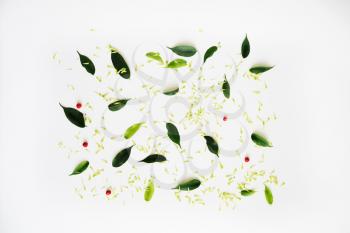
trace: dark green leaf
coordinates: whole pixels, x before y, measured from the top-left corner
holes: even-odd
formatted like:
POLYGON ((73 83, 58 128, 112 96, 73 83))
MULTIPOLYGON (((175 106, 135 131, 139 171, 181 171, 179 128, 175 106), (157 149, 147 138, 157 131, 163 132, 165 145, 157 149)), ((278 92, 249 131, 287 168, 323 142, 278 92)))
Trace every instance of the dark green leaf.
POLYGON ((87 169, 89 165, 89 161, 85 161, 87 160, 80 162, 74 169, 72 173, 71 172, 70 176, 72 175, 76 175, 80 174, 87 169))
POLYGON ((123 57, 116 49, 112 49, 111 53, 111 57, 112 63, 114 67, 120 76, 125 79, 129 79, 130 77, 130 70, 126 62, 123 57))
POLYGON ((265 185, 265 189, 264 191, 266 200, 268 204, 272 205, 273 203, 273 195, 269 187, 265 185))
POLYGON ((255 190, 251 190, 249 189, 247 190, 241 190, 241 195, 244 196, 250 196, 254 194, 255 192, 255 190))
POLYGON ((176 187, 174 188, 177 189, 184 191, 189 191, 193 190, 197 188, 201 185, 201 181, 197 179, 192 179, 188 181, 180 184, 176 187))
POLYGON ((109 110, 112 111, 117 111, 123 108, 127 103, 130 99, 123 99, 115 101, 108 105, 109 110))
POLYGON ((224 81, 222 85, 222 89, 223 93, 226 98, 230 98, 230 87, 229 83, 226 78, 226 75, 224 81))
POLYGON ((154 192, 154 184, 152 179, 150 179, 144 193, 144 200, 146 201, 150 201, 152 199, 154 192))
POLYGON ((259 146, 266 147, 272 147, 271 141, 270 143, 263 135, 262 137, 262 135, 255 132, 251 134, 251 138, 254 143, 259 146))
POLYGON ((213 46, 209 48, 206 52, 204 56, 204 62, 202 63, 205 63, 208 58, 209 58, 217 51, 218 47, 217 46, 213 46))
POLYGON ((241 53, 243 58, 249 57, 248 56, 250 52, 250 45, 249 41, 247 37, 247 34, 242 44, 241 49, 241 53))
POLYGON ((127 129, 124 134, 124 138, 127 139, 131 138, 139 129, 144 123, 145 122, 142 122, 134 124, 127 129))
POLYGON ((187 61, 182 59, 176 59, 167 64, 165 68, 170 68, 174 69, 183 67, 187 65, 187 61))
POLYGON ((209 151, 218 156, 219 148, 217 142, 210 136, 204 136, 204 137, 206 141, 207 147, 208 147, 209 151))
POLYGON ((176 95, 174 94, 178 93, 179 89, 178 86, 177 88, 169 90, 164 91, 163 94, 171 96, 172 95, 176 95))
POLYGON ((145 54, 147 55, 146 56, 151 59, 160 62, 158 63, 164 64, 164 62, 162 58, 159 53, 160 52, 149 52, 145 54))
POLYGON ((82 113, 74 108, 66 107, 65 107, 60 104, 60 105, 63 109, 66 116, 69 121, 75 125, 81 128, 84 128, 85 126, 85 121, 83 113, 82 113))
POLYGON ((162 155, 158 154, 152 154, 148 156, 144 159, 138 162, 153 163, 158 162, 162 162, 166 161, 166 157, 162 155))
POLYGON ((251 73, 258 74, 265 72, 273 68, 273 66, 255 66, 249 69, 251 70, 249 70, 251 73))
POLYGON ((80 61, 81 65, 85 68, 87 72, 93 75, 95 74, 95 67, 92 61, 86 56, 81 54, 77 51, 78 55, 79 53, 80 61))
POLYGON ((166 126, 168 133, 167 133, 169 138, 175 143, 179 145, 181 149, 180 140, 180 136, 176 126, 174 124, 170 123, 166 123, 166 126))
POLYGON ((172 48, 168 47, 171 50, 176 54, 180 56, 186 57, 190 57, 194 55, 197 51, 193 46, 185 45, 179 45, 177 46, 176 46, 172 48))
POLYGON ((112 166, 115 167, 119 167, 125 163, 129 158, 131 151, 131 150, 134 145, 132 146, 131 146, 120 151, 114 158, 112 162, 112 166))

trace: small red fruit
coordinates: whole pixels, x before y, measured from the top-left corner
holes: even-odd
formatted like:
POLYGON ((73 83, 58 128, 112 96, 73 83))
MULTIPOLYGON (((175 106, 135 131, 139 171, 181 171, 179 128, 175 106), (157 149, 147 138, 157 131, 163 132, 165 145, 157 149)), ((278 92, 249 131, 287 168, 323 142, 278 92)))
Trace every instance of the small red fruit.
POLYGON ((225 115, 223 118, 223 121, 227 121, 228 119, 227 115, 226 117, 225 115))
POLYGON ((110 189, 107 189, 106 192, 107 197, 108 196, 112 193, 110 189))
POLYGON ((82 145, 82 146, 86 148, 87 146, 88 148, 88 142, 86 141, 84 141, 82 145))
POLYGON ((244 160, 247 164, 250 160, 249 156, 245 156, 244 160))
POLYGON ((79 102, 76 104, 76 108, 79 109, 82 107, 82 103, 79 102))

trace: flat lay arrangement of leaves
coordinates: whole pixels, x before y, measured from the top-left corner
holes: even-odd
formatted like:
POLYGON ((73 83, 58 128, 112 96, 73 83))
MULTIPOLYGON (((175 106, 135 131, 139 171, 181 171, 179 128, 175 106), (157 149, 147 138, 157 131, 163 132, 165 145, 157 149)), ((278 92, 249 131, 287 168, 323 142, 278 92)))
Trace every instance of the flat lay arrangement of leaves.
MULTIPOLYGON (((198 96, 213 101, 215 109, 221 110, 223 104, 231 104, 240 107, 234 92, 239 88, 226 73, 220 77, 216 77, 217 81, 209 87, 210 91, 216 89, 221 92, 219 97, 206 94, 197 86, 184 80, 178 82, 178 85, 154 91, 155 87, 151 85, 143 85, 144 89, 152 96, 162 95, 166 98, 179 98, 186 95, 189 88, 191 93, 185 97, 191 104, 185 118, 190 122, 188 125, 169 116, 167 121, 155 121, 150 122, 147 118, 123 127, 124 131, 119 138, 105 136, 106 127, 98 124, 103 117, 99 116, 94 120, 94 105, 87 101, 78 100, 73 106, 62 102, 57 103, 62 116, 66 118, 67 127, 79 130, 75 138, 79 145, 69 145, 61 140, 58 144, 59 148, 66 152, 69 158, 75 158, 67 174, 72 179, 81 179, 81 184, 74 190, 82 199, 89 194, 94 197, 103 197, 109 200, 116 199, 124 193, 129 193, 134 197, 150 202, 154 201, 160 193, 164 191, 173 193, 178 201, 184 200, 191 204, 206 205, 205 197, 215 194, 221 206, 234 207, 237 202, 260 195, 268 205, 273 205, 275 189, 284 185, 277 177, 274 170, 267 171, 262 167, 267 153, 274 148, 273 140, 265 132, 266 125, 276 119, 276 115, 272 114, 264 118, 258 114, 255 120, 247 111, 242 112, 241 119, 249 128, 246 133, 240 128, 240 143, 243 144, 245 133, 247 140, 247 148, 253 149, 242 151, 231 151, 236 162, 227 162, 224 154, 226 150, 222 143, 222 137, 216 132, 207 130, 206 125, 210 122, 209 117, 213 117, 222 128, 231 119, 229 114, 215 116, 198 102, 198 96), (168 146, 184 157, 184 165, 191 163, 193 159, 201 157, 204 152, 211 160, 212 166, 216 160, 218 167, 205 175, 195 172, 175 182, 167 188, 162 188, 153 173, 143 174, 139 169, 149 168, 156 169, 171 163, 172 159, 167 149, 161 149, 162 145, 159 138, 166 141, 168 146), (195 153, 188 150, 188 140, 184 131, 190 126, 195 125, 200 128, 196 135, 203 146, 195 153), (151 123, 160 124, 165 135, 144 136, 144 130, 151 128, 151 123), (109 179, 123 179, 127 179, 126 183, 116 186, 109 179), (136 137, 147 138, 147 143, 142 145, 137 141, 136 137), (226 186, 222 187, 215 182, 222 178, 226 186), (113 141, 125 142, 124 146, 116 146, 113 141), (94 181, 105 174, 106 178, 94 183, 94 181), (107 147, 113 148, 114 153, 107 152, 107 147), (133 158, 138 153, 143 153, 142 157, 133 158), (107 169, 112 172, 108 176, 107 169), (91 148, 97 148, 94 153, 91 148), (261 124, 259 127, 254 121, 261 124), (115 174, 114 178, 108 177, 115 174)), ((199 49, 193 44, 178 44, 173 46, 164 46, 166 52, 172 55, 169 61, 161 51, 149 51, 143 54, 154 69, 164 69, 175 73, 187 69, 193 73, 192 77, 207 83, 203 72, 204 68, 215 69, 214 62, 222 49, 221 45, 210 45, 203 49, 199 49), (192 71, 194 57, 199 57, 200 64, 198 74, 192 71)), ((89 76, 95 78, 97 85, 103 84, 108 79, 129 82, 138 78, 138 70, 142 68, 145 64, 136 64, 132 68, 129 57, 123 51, 108 44, 106 53, 100 47, 96 47, 98 55, 79 50, 76 63, 74 67, 89 76), (93 61, 100 56, 109 58, 108 70, 107 75, 102 75, 103 68, 93 61)), ((244 71, 239 67, 250 58, 252 52, 248 35, 244 36, 238 58, 240 62, 236 65, 226 65, 227 69, 236 70, 235 79, 246 79, 250 82, 263 83, 261 90, 251 91, 254 95, 259 96, 261 92, 267 90, 267 83, 263 78, 275 66, 256 64, 251 65, 244 71)), ((115 98, 107 92, 96 91, 92 94, 103 100, 102 105, 106 112, 117 116, 119 112, 127 111, 133 104, 133 98, 115 98)), ((113 93, 128 90, 116 89, 111 84, 106 88, 113 93)), ((176 175, 180 170, 176 167, 172 174, 165 166, 164 173, 170 175, 176 175)), ((263 103, 258 99, 258 112, 262 115, 263 103)), ((77 88, 73 85, 67 85, 74 94, 77 88)), ((147 116, 148 112, 144 111, 142 106, 140 112, 147 116)), ((56 53, 53 59, 58 60, 56 53)), ((118 123, 118 116, 114 120, 118 123)))

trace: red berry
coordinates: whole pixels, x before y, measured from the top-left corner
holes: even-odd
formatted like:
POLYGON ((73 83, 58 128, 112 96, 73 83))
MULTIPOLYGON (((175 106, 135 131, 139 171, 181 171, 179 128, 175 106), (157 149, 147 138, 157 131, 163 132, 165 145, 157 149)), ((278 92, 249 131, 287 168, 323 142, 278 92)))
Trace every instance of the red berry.
POLYGON ((78 102, 76 105, 76 108, 80 109, 82 107, 82 103, 78 102))
POLYGON ((82 146, 86 148, 87 146, 88 148, 88 142, 86 141, 84 141, 82 145, 82 146))
POLYGON ((223 118, 223 121, 227 121, 228 119, 227 115, 226 117, 225 115, 223 118))
POLYGON ((112 193, 110 189, 107 189, 106 192, 107 197, 108 196, 112 193))
POLYGON ((250 160, 251 159, 247 156, 245 156, 244 160, 245 162, 249 162, 250 160))

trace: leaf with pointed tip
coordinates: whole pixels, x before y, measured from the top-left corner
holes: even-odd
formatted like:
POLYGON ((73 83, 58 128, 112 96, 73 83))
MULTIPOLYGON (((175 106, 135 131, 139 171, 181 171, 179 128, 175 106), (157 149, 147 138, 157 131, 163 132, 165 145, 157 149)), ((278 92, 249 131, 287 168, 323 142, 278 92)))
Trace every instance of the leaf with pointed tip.
POLYGON ((255 192, 255 190, 248 189, 246 190, 241 190, 241 195, 244 196, 250 196, 254 194, 255 192))
POLYGON ((112 166, 115 167, 119 167, 123 165, 129 158, 131 151, 131 150, 134 145, 131 146, 120 151, 114 158, 112 162, 112 166))
POLYGON ((165 68, 170 68, 175 69, 183 67, 187 65, 187 61, 183 59, 176 59, 172 61, 165 66, 165 68))
POLYGON ((207 59, 211 57, 216 52, 218 48, 217 46, 213 46, 208 49, 207 50, 204 56, 204 62, 202 63, 205 63, 207 59))
POLYGON ((251 68, 250 67, 249 71, 254 74, 258 74, 263 73, 273 68, 273 66, 255 66, 251 68))
POLYGON ((222 85, 222 90, 224 95, 227 99, 230 98, 230 85, 226 78, 226 75, 224 81, 222 85))
POLYGON ((158 154, 152 154, 148 156, 144 159, 138 162, 153 163, 158 162, 162 162, 166 161, 166 157, 162 155, 158 154))
POLYGON ((204 137, 206 141, 207 146, 209 150, 209 151, 218 156, 219 148, 217 143, 213 137, 209 136, 204 136, 204 137))
POLYGON ((255 132, 251 134, 251 138, 254 143, 259 146, 266 147, 272 147, 272 146, 271 142, 267 140, 264 136, 256 132, 255 132))
POLYGON ((72 173, 71 172, 70 176, 75 175, 81 174, 83 172, 87 169, 89 165, 89 161, 85 160, 81 162, 80 162, 74 169, 72 173))
POLYGON ((114 67, 120 76, 125 79, 129 79, 130 77, 130 70, 125 60, 121 54, 115 49, 111 49, 111 57, 112 63, 114 67))
POLYGON ((172 48, 170 47, 167 47, 174 52, 176 54, 180 56, 186 57, 190 57, 194 55, 197 51, 193 46, 187 45, 179 45, 172 48))
POLYGON ((112 111, 117 111, 123 108, 127 103, 130 99, 123 99, 115 101, 108 105, 109 110, 112 111))
POLYGON ((93 75, 95 74, 95 67, 92 61, 86 56, 81 54, 77 51, 77 52, 79 55, 81 65, 85 68, 87 72, 93 75))
POLYGON ((250 45, 247 35, 246 36, 243 42, 242 41, 241 50, 241 54, 243 58, 249 57, 248 56, 250 52, 250 45))
POLYGON ((159 52, 150 52, 146 53, 146 56, 151 59, 157 61, 161 64, 164 64, 164 62, 162 58, 163 57, 161 57, 159 52))
POLYGON ((178 86, 177 88, 169 90, 165 90, 163 93, 163 94, 171 96, 172 95, 176 95, 174 94, 178 93, 179 89, 178 86))
POLYGON ((144 123, 145 122, 142 122, 134 124, 127 129, 124 134, 124 138, 127 139, 131 138, 140 128, 144 123))
POLYGON ((192 179, 186 182, 184 182, 180 184, 176 187, 173 189, 178 189, 184 191, 189 191, 193 190, 197 188, 201 185, 201 181, 197 179, 192 179))
POLYGON ((268 204, 272 205, 273 203, 273 195, 270 189, 266 184, 265 187, 265 191, 264 189, 265 197, 265 198, 268 204))
POLYGON ((85 121, 83 113, 82 113, 74 108, 66 107, 65 107, 60 104, 61 107, 63 108, 65 115, 70 122, 77 126, 81 128, 84 128, 85 126, 85 121))
POLYGON ((170 123, 166 123, 166 126, 168 133, 167 133, 169 138, 175 143, 179 145, 181 149, 180 140, 180 136, 177 128, 174 124, 170 123))
POLYGON ((149 181, 144 193, 144 200, 146 201, 150 201, 152 199, 154 192, 154 184, 152 179, 149 179, 149 181))

